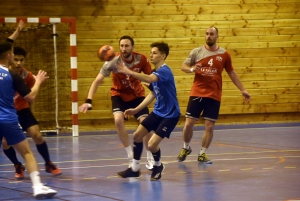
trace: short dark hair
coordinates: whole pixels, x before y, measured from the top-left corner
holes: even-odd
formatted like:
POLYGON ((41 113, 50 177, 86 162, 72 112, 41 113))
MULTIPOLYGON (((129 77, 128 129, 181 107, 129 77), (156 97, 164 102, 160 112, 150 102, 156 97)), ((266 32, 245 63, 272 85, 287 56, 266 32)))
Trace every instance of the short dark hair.
POLYGON ((15 47, 14 48, 14 55, 21 55, 25 57, 26 57, 27 53, 28 52, 24 51, 26 50, 21 47, 17 47, 19 46, 15 47))
POLYGON ((4 42, 0 42, 0 59, 4 59, 6 55, 4 54, 6 53, 11 50, 12 50, 12 43, 6 41, 4 42))
POLYGON ((169 53, 169 47, 167 43, 161 42, 155 42, 150 45, 151 48, 155 47, 159 48, 158 49, 161 53, 166 55, 165 59, 166 59, 169 53))
POLYGON ((119 45, 120 43, 120 41, 124 39, 127 39, 131 41, 132 46, 134 46, 134 42, 133 38, 127 35, 125 35, 121 37, 119 41, 119 45))

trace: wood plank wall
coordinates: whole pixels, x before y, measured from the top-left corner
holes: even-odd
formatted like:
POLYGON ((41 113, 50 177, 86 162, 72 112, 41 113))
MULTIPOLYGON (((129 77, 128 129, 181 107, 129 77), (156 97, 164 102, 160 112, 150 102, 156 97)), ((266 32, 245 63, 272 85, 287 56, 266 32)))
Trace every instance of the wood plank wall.
MULTIPOLYGON (((96 56, 97 49, 104 44, 110 44, 118 51, 118 39, 123 35, 130 35, 135 38, 136 46, 135 50, 148 56, 150 49, 149 44, 156 41, 166 41, 171 48, 167 62, 172 68, 175 75, 181 112, 184 116, 193 77, 180 71, 181 64, 188 55, 191 49, 204 44, 204 36, 206 28, 213 25, 219 28, 219 45, 227 49, 232 57, 234 67, 252 98, 251 104, 244 103, 241 95, 225 73, 223 77, 223 94, 219 124, 256 123, 289 122, 300 122, 300 0, 206 0, 202 1, 190 0, 140 0, 136 1, 128 0, 53 0, 46 2, 35 0, 15 0, 7 1, 1 0, 1 16, 16 16, 39 17, 45 16, 58 17, 75 17, 77 21, 78 76, 79 92, 79 104, 84 102, 90 85, 103 64, 96 56)), ((80 114, 80 131, 89 130, 113 130, 114 126, 111 112, 110 93, 111 79, 107 78, 99 88, 94 98, 93 110, 88 114, 80 114)), ((71 111, 66 111, 61 124, 68 125, 71 111)), ((134 129, 137 123, 131 119, 127 124, 127 128, 134 129)), ((182 117, 178 126, 184 125, 184 117, 182 117)), ((204 121, 199 121, 200 126, 204 121)))

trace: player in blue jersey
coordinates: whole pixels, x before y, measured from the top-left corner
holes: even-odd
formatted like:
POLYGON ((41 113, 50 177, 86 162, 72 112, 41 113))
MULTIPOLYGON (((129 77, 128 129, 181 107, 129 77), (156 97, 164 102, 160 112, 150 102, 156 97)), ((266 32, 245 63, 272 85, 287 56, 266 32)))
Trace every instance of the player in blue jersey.
POLYGON ((150 113, 138 127, 133 136, 134 146, 133 150, 134 154, 134 158, 131 167, 121 172, 117 172, 118 176, 125 178, 130 177, 140 177, 140 160, 143 148, 143 137, 152 130, 154 132, 148 143, 149 150, 151 151, 155 162, 151 176, 151 181, 159 180, 165 167, 160 161, 161 155, 161 151, 159 145, 164 138, 169 138, 171 133, 179 121, 180 113, 175 84, 174 76, 171 70, 167 64, 164 63, 169 53, 169 45, 163 42, 156 42, 151 44, 151 52, 150 56, 151 62, 155 67, 154 71, 149 75, 137 73, 128 69, 127 64, 116 64, 117 72, 129 75, 147 83, 150 83, 149 88, 151 91, 142 103, 135 108, 132 108, 125 111, 125 116, 133 115, 149 105, 155 98, 154 110, 150 113))
POLYGON ((13 63, 14 56, 12 44, 9 42, 0 42, 0 111, 0 140, 5 137, 7 144, 13 146, 15 150, 19 152, 24 159, 26 163, 26 167, 31 179, 33 186, 33 193, 34 197, 39 198, 48 198, 54 196, 57 192, 48 187, 45 186, 41 183, 39 174, 38 167, 36 160, 29 146, 29 144, 24 133, 18 124, 18 118, 16 110, 14 106, 14 96, 16 91, 22 96, 29 102, 33 102, 39 90, 40 86, 48 77, 46 72, 40 71, 35 77, 35 85, 31 89, 26 86, 22 77, 18 74, 8 69, 8 66, 12 65, 13 63))

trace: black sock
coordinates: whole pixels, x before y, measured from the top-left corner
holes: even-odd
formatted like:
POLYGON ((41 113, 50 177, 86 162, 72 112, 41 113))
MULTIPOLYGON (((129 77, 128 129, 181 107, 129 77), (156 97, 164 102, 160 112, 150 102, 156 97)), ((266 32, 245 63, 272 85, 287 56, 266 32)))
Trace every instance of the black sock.
POLYGON ((16 154, 16 153, 13 147, 8 148, 10 149, 4 150, 3 148, 3 150, 5 154, 10 160, 14 165, 21 164, 18 160, 16 154))
POLYGON ((133 156, 134 154, 133 158, 136 160, 140 160, 143 148, 143 142, 138 143, 136 142, 132 143, 134 144, 133 149, 133 156))
POLYGON ((156 153, 152 153, 155 163, 156 162, 160 161, 161 156, 161 152, 160 147, 159 149, 156 153))
POLYGON ((42 144, 38 145, 36 144, 37 149, 38 151, 45 161, 46 165, 47 164, 50 162, 50 158, 47 143, 46 145, 46 141, 45 140, 42 144))

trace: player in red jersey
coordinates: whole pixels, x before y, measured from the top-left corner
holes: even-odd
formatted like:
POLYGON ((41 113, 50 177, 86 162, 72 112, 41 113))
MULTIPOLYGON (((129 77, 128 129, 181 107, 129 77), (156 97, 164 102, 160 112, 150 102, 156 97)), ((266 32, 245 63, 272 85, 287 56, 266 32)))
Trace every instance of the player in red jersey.
POLYGON ((206 45, 193 49, 190 53, 188 57, 183 63, 181 69, 187 73, 194 73, 195 75, 186 112, 186 118, 185 125, 183 129, 183 137, 184 145, 177 159, 180 163, 185 160, 187 155, 188 155, 192 152, 190 145, 189 145, 193 135, 193 128, 201 113, 203 118, 205 121, 205 129, 204 134, 202 137, 202 147, 198 156, 198 162, 209 164, 213 162, 207 157, 206 152, 213 138, 214 125, 218 118, 222 91, 222 71, 225 69, 231 80, 241 92, 247 102, 250 101, 250 95, 243 86, 237 74, 233 69, 230 55, 225 49, 217 45, 218 33, 218 29, 215 27, 209 27, 206 31, 206 45))
MULTIPOLYGON (((79 111, 85 113, 92 108, 92 99, 102 81, 112 73, 113 86, 111 88, 112 112, 113 112, 116 129, 120 139, 127 153, 130 165, 134 154, 133 153, 128 134, 124 122, 124 111, 130 108, 134 108, 140 104, 145 98, 145 90, 142 85, 141 81, 131 76, 116 72, 115 65, 120 62, 124 64, 133 71, 140 73, 151 74, 151 66, 146 56, 136 52, 133 52, 134 46, 134 41, 132 37, 128 36, 124 36, 119 39, 120 52, 116 54, 115 58, 113 60, 105 62, 99 73, 93 82, 89 90, 86 102, 79 107, 79 111)), ((150 133, 144 137, 144 142, 147 152, 147 163, 146 165, 147 169, 152 170, 153 166, 153 158, 151 153, 148 148, 148 141, 152 135, 150 133)), ((134 115, 137 120, 141 122, 148 116, 149 112, 148 108, 146 107, 138 113, 134 115)))

